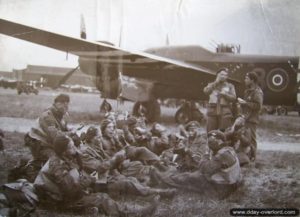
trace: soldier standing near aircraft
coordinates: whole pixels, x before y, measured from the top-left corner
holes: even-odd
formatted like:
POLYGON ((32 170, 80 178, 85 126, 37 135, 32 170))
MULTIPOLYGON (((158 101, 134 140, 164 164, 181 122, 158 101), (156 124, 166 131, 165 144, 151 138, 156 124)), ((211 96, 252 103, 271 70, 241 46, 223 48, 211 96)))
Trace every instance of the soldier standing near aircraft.
POLYGON ((212 130, 219 129, 223 131, 230 126, 231 126, 233 117, 231 109, 231 103, 235 102, 236 98, 235 88, 231 83, 227 82, 228 75, 228 71, 226 69, 222 69, 217 72, 217 76, 215 81, 207 85, 203 90, 206 95, 209 95, 209 103, 207 109, 207 132, 210 132, 212 130))
POLYGON ((259 113, 263 103, 263 93, 261 89, 258 84, 258 77, 256 73, 254 72, 248 72, 245 77, 245 81, 246 89, 244 95, 244 99, 238 98, 238 101, 241 105, 243 114, 245 115, 246 121, 246 127, 250 129, 251 135, 251 146, 252 144, 251 153, 251 159, 253 162, 256 158, 257 141, 256 140, 256 129, 259 122, 259 113))

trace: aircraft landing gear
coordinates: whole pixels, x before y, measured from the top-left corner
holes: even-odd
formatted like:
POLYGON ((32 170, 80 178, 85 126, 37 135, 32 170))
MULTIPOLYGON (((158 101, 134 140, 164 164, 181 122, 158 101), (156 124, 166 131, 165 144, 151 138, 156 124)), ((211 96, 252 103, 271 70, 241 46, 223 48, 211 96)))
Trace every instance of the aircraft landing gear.
POLYGON ((157 100, 151 100, 149 101, 141 102, 139 101, 134 104, 133 111, 133 115, 139 117, 143 116, 146 117, 147 121, 150 122, 154 122, 159 120, 161 112, 159 102, 158 104, 157 100))
POLYGON ((286 107, 282 106, 278 106, 276 109, 277 113, 279 116, 282 115, 287 115, 288 113, 288 111, 286 107))
POLYGON ((175 115, 175 119, 176 123, 181 124, 185 124, 193 120, 197 121, 200 123, 202 120, 204 116, 203 114, 196 105, 195 102, 190 102, 186 101, 183 105, 180 106, 175 115))

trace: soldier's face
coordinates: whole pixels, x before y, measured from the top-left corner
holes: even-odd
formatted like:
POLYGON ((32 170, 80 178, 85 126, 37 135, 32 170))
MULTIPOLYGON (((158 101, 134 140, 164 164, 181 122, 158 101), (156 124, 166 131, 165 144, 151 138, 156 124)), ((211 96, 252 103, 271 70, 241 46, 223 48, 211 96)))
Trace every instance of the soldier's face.
POLYGON ((186 131, 188 132, 188 136, 191 137, 195 137, 197 133, 197 128, 195 127, 191 127, 186 131))
POLYGON ((113 123, 109 123, 106 127, 104 132, 106 136, 109 136, 107 137, 112 138, 114 136, 115 130, 115 125, 113 123))
POLYGON ((55 106, 59 112, 63 113, 61 114, 66 114, 68 111, 69 106, 69 102, 57 102, 56 101, 55 106))
POLYGON ((225 71, 220 71, 222 72, 218 73, 218 75, 217 75, 219 80, 222 82, 225 82, 226 81, 228 77, 228 73, 225 71))
POLYGON ((249 76, 246 75, 245 77, 245 81, 244 81, 246 86, 248 87, 253 83, 251 79, 250 80, 249 76))
POLYGON ((210 149, 215 152, 219 150, 220 146, 220 141, 221 143, 220 139, 218 139, 214 136, 210 136, 208 139, 208 144, 210 149))

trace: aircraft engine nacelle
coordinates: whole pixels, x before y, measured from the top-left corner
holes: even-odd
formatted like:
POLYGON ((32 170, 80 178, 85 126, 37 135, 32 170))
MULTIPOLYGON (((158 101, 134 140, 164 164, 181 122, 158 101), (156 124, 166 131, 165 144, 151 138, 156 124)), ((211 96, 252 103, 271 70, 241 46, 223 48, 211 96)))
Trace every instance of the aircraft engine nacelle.
POLYGON ((106 98, 115 99, 120 96, 121 90, 121 81, 118 69, 116 67, 112 67, 107 64, 96 62, 98 61, 83 58, 79 58, 79 63, 81 71, 86 74, 93 76, 95 80, 94 81, 97 88, 101 93, 102 98, 106 98))

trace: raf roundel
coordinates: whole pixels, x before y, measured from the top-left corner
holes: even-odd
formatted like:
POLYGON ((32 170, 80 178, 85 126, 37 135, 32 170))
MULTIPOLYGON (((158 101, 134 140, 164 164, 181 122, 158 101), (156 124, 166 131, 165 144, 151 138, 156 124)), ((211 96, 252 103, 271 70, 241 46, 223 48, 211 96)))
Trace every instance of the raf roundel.
POLYGON ((276 68, 272 70, 268 73, 266 80, 268 82, 266 82, 269 89, 275 92, 280 92, 284 91, 287 87, 289 83, 289 77, 286 71, 280 68, 276 68))

